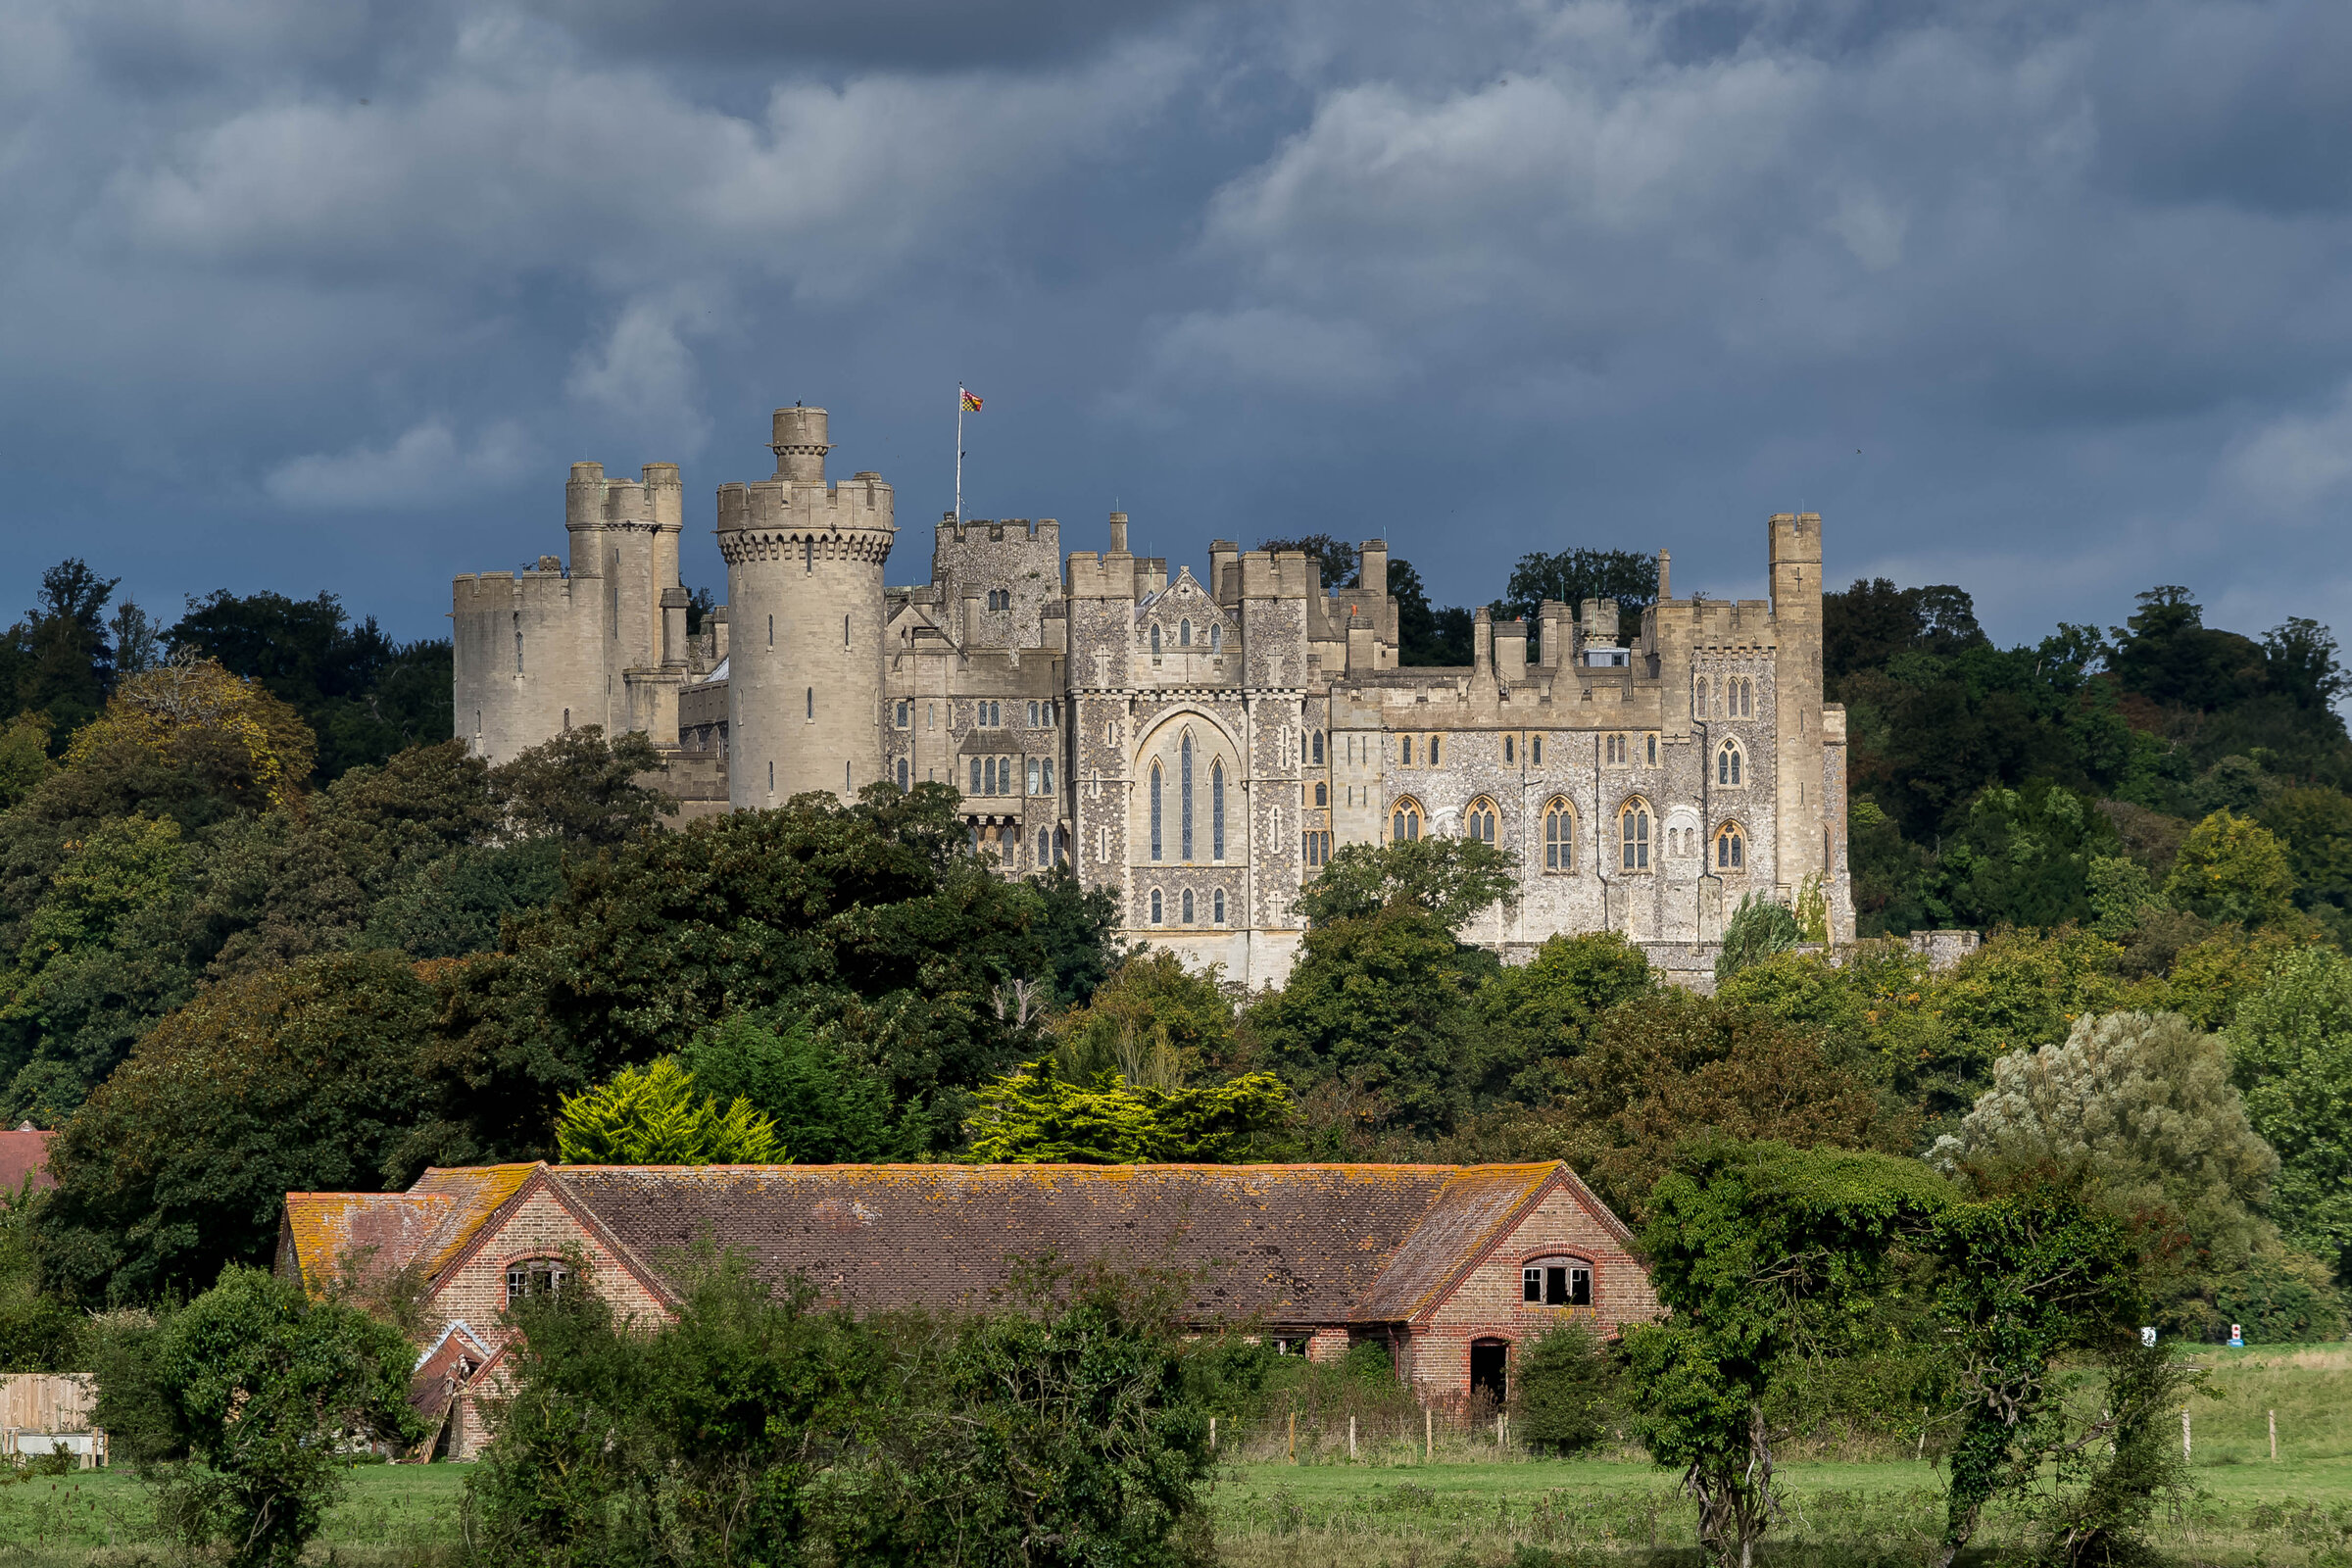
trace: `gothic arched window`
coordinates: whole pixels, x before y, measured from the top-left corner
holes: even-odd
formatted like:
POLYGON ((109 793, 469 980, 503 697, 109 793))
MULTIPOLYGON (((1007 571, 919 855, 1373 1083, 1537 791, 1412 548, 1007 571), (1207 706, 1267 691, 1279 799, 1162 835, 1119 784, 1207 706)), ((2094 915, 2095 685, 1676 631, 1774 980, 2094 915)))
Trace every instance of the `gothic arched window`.
POLYGON ((1212 761, 1210 772, 1211 858, 1217 860, 1225 858, 1225 775, 1221 760, 1212 761))
POLYGON ((1708 678, 1703 675, 1694 676, 1692 702, 1692 716, 1701 719, 1708 718, 1708 678))
POLYGON ((1318 729, 1312 736, 1312 751, 1311 761, 1315 764, 1322 764, 1325 760, 1325 735, 1318 729))
POLYGON ((1465 835, 1491 846, 1495 843, 1498 811, 1492 799, 1482 796, 1472 802, 1465 814, 1465 835))
POLYGON ((1719 749, 1717 757, 1717 784, 1726 787, 1740 786, 1743 782, 1743 755, 1737 741, 1727 741, 1719 749))
POLYGON ((1219 925, 1224 924, 1226 919, 1225 895, 1221 888, 1212 892, 1212 922, 1219 925))
POLYGON ((1401 798, 1392 808, 1392 841, 1397 843, 1416 841, 1421 837, 1422 811, 1418 803, 1409 798, 1401 798))
POLYGON ((1574 868, 1574 843, 1575 827, 1573 810, 1565 798, 1555 797, 1544 808, 1544 869, 1548 872, 1571 872, 1574 868))
POLYGON ((1194 809, 1194 749, 1192 737, 1188 730, 1181 742, 1179 770, 1180 858, 1187 863, 1195 859, 1194 809))
POLYGON ((1151 859, 1155 862, 1163 860, 1163 771, 1155 760, 1151 768, 1149 784, 1150 847, 1151 859))
POLYGON ((1150 895, 1150 920, 1152 925, 1157 926, 1163 922, 1163 911, 1162 893, 1157 889, 1152 889, 1150 895))
POLYGON ((1189 925, 1194 923, 1195 911, 1194 893, 1189 888, 1181 894, 1181 923, 1189 925))
POLYGON ((909 775, 909 764, 907 759, 900 758, 896 764, 897 785, 903 791, 907 790, 909 775))
POLYGON ((1212 653, 1221 651, 1222 639, 1222 626, 1212 623, 1209 634, 1209 646, 1212 653))
POLYGON ((1180 622, 1178 637, 1178 647, 1188 648, 1192 646, 1192 625, 1188 617, 1180 622))
POLYGON ((1716 867, 1718 871, 1737 871, 1744 869, 1744 832, 1738 822, 1726 822, 1718 831, 1716 838, 1716 867))
POLYGON ((1621 848, 1621 869, 1628 871, 1641 871, 1649 869, 1652 820, 1647 803, 1637 798, 1626 803, 1620 812, 1621 848))
POLYGON ((1161 631, 1158 623, 1153 623, 1150 630, 1150 645, 1152 654, 1155 657, 1161 655, 1161 631))

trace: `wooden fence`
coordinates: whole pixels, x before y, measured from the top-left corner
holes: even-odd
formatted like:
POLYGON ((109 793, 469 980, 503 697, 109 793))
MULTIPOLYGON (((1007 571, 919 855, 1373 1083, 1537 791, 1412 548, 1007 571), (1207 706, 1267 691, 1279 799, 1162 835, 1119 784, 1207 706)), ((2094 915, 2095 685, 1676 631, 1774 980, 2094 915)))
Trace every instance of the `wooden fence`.
POLYGON ((0 1429, 49 1433, 89 1431, 94 1394, 92 1381, 88 1374, 23 1374, 0 1375, 0 1429))

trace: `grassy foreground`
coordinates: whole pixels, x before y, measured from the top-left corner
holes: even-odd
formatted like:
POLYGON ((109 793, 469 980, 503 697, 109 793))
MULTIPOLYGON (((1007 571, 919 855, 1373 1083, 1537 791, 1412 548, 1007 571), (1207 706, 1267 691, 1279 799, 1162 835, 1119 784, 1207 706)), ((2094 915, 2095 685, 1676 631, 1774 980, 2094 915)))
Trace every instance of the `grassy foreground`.
MULTIPOLYGON (((1570 1568, 1632 1560, 1642 1568, 1696 1565, 1691 1509, 1668 1476, 1634 1455, 1565 1462, 1495 1449, 1490 1435, 1444 1436, 1434 1464, 1398 1435, 1377 1444, 1365 1433, 1355 1462, 1347 1460, 1345 1434, 1300 1431, 1301 1463, 1252 1458, 1222 1465, 1212 1496, 1221 1553, 1232 1568, 1570 1568)), ((2154 1544, 2180 1562, 2241 1564, 2249 1568, 2352 1568, 2352 1344, 2267 1351, 2211 1351, 2212 1388, 2191 1405, 2195 1501, 2161 1521, 2154 1544), (2269 1412, 2278 1413, 2280 1457, 2269 1459, 2269 1412)), ((1793 1457, 1781 1467, 1790 1497, 1788 1518, 1768 1539, 1768 1556, 1812 1568, 1925 1563, 1942 1525, 1942 1477, 1936 1466, 1905 1455, 1869 1460, 1793 1457)), ((80 1472, 0 1485, 0 1565, 130 1565, 168 1562, 145 1489, 127 1472, 80 1472)), ((458 1558, 460 1501, 469 1465, 359 1466, 312 1557, 357 1568, 424 1568, 458 1558)), ((1987 1548, 2024 1543, 2021 1521, 1995 1516, 1982 1539, 1987 1548)), ((1232 1446, 1250 1455, 1284 1451, 1270 1439, 1232 1446)))

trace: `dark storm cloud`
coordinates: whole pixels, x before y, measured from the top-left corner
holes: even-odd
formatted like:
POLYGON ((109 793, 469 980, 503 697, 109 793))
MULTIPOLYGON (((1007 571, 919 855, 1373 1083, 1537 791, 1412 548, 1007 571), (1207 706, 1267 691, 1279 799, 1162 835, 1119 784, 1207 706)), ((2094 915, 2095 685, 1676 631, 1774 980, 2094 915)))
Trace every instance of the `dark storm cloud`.
POLYGON ((830 405, 842 462, 897 480, 906 526, 893 580, 924 570, 922 520, 947 504, 955 382, 990 397, 968 438, 967 498, 976 512, 1058 516, 1081 549, 1114 500, 1135 514, 1139 546, 1190 557, 1211 536, 1385 532, 1446 598, 1492 597, 1518 553, 1573 543, 1673 548, 1685 586, 1754 592, 1763 514, 1803 504, 1829 514, 1831 572, 1964 582, 2008 636, 2061 619, 2117 621, 2150 581, 2194 583, 2225 621, 2256 630, 2293 612, 2352 625, 2352 575, 2335 549, 2352 484, 2352 11, 2319 4, 1536 3, 1431 7, 1409 0, 976 6, 904 0, 863 7, 544 0, 514 6, 25 0, 0 13, 0 188, 18 220, 0 234, 0 419, 16 491, 14 599, 59 555, 79 553, 162 609, 214 586, 334 589, 408 634, 436 630, 452 571, 505 567, 556 546, 565 463, 683 460, 693 495, 689 579, 716 582, 707 496, 760 469, 765 410, 799 398, 830 405))

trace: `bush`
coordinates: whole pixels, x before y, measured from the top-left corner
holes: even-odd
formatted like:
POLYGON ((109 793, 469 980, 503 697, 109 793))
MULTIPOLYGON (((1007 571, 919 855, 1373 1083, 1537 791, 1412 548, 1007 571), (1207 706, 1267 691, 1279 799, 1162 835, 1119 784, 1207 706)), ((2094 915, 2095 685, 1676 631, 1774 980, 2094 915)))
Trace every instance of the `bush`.
POLYGON ((1719 984, 1750 965, 1798 946, 1806 939, 1796 916, 1784 906, 1745 894, 1727 924, 1714 974, 1719 984))
POLYGON ((1570 1457, 1593 1449, 1605 1439, 1617 1409, 1618 1374, 1606 1348, 1589 1323, 1570 1319, 1555 1326, 1523 1349, 1511 1380, 1518 1434, 1535 1450, 1570 1457))

